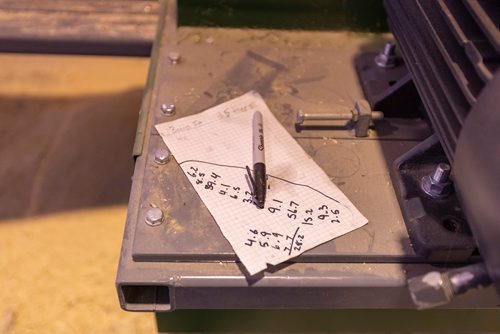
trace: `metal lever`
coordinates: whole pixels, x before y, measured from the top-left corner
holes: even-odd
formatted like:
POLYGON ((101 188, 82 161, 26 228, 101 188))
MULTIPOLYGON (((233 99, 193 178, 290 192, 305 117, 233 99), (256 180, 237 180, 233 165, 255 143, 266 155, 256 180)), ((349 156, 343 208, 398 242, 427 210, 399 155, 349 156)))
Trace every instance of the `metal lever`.
POLYGON ((421 276, 414 277, 408 280, 409 291, 412 299, 418 309, 426 309, 431 308, 448 303, 454 296, 464 293, 471 289, 481 287, 485 287, 491 284, 492 282, 484 263, 477 263, 449 271, 444 273, 433 271, 421 276))
MULTIPOLYGON (((372 111, 369 104, 366 100, 360 100, 355 102, 354 109, 347 109, 338 113, 306 113, 300 109, 297 113, 296 125, 303 126, 305 121, 324 121, 345 120, 350 121, 355 124, 355 137, 366 137, 368 134, 368 129, 373 120, 381 120, 384 118, 384 114, 379 111, 372 111)), ((329 126, 327 123, 323 126, 329 126)))

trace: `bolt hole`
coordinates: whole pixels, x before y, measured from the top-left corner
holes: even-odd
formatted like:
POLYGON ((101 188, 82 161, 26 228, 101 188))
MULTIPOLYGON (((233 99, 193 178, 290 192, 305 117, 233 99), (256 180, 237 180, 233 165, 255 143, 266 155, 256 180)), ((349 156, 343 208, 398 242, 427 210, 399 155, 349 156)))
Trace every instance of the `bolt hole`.
POLYGON ((460 226, 460 221, 453 217, 449 217, 447 218, 446 218, 442 221, 443 227, 447 230, 451 232, 456 232, 459 230, 460 226))
POLYGON ((389 86, 394 86, 392 85, 396 84, 397 81, 395 80, 391 80, 388 82, 389 86))

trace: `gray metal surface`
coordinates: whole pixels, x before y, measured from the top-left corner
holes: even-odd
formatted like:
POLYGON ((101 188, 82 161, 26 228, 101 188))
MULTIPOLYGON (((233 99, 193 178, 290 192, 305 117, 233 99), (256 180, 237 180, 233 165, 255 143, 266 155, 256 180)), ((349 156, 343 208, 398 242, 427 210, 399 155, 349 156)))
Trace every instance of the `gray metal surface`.
MULTIPOLYGON (((324 45, 296 49, 285 45, 272 49, 274 39, 305 43, 315 39, 317 33, 216 29, 179 28, 176 49, 185 55, 183 63, 171 67, 166 56, 159 72, 157 107, 153 104, 151 110, 154 124, 170 121, 203 110, 247 91, 256 86, 276 116, 299 143, 370 220, 370 224, 345 236, 316 248, 299 257, 295 261, 348 261, 357 260, 393 262, 415 260, 395 198, 388 171, 391 162, 425 137, 399 130, 397 120, 386 120, 385 125, 394 127, 390 137, 383 131, 371 130, 368 140, 356 140, 354 129, 320 130, 297 133, 294 126, 295 112, 289 112, 307 104, 323 111, 346 105, 354 106, 353 100, 362 97, 353 66, 349 66, 353 53, 372 40, 366 35, 357 35, 349 42, 343 33, 321 33, 324 45), (164 101, 175 101, 177 114, 167 117, 161 112, 164 101), (384 198, 384 206, 380 205, 379 198, 384 198), (338 48, 339 43, 345 43, 344 47, 338 48), (314 50, 315 57, 308 56, 314 50), (211 43, 204 42, 209 36, 211 43), (269 34, 276 35, 269 40, 269 34)), ((133 252, 134 259, 144 261, 160 261, 236 260, 235 255, 213 219, 176 163, 159 167, 154 161, 155 151, 165 145, 154 129, 149 127, 149 141, 138 221, 144 221, 143 216, 150 206, 162 206, 166 214, 166 223, 158 229, 151 229, 148 225, 139 224, 135 233, 133 252)))
MULTIPOLYGON (((121 306, 128 310, 166 311, 178 308, 379 308, 413 307, 406 285, 407 278, 434 268, 413 252, 391 183, 388 168, 394 159, 429 135, 429 130, 418 121, 393 119, 380 121, 375 130, 370 130, 366 138, 355 138, 353 129, 310 130, 297 133, 294 127, 296 111, 300 109, 327 112, 336 107, 348 107, 363 97, 352 62, 356 53, 369 47, 377 50, 384 43, 381 38, 369 34, 201 28, 180 27, 174 36, 164 33, 156 44, 160 46, 153 85, 150 94, 149 113, 145 126, 142 154, 137 158, 117 282, 121 306), (208 211, 192 188, 175 160, 163 165, 155 164, 155 151, 166 146, 152 126, 156 124, 193 114, 237 96, 252 89, 258 90, 275 116, 369 220, 368 225, 307 252, 292 261, 269 269, 264 274, 248 277, 208 211), (163 224, 153 227, 144 223, 146 214, 151 207, 160 207, 165 215, 163 224), (163 103, 175 103, 176 114, 168 117, 160 110, 163 103), (173 65, 167 55, 174 50, 182 55, 182 61, 173 65)), ((473 295, 461 296, 453 301, 450 307, 494 306, 499 301, 486 289, 473 295)), ((171 29, 171 22, 166 22, 165 30, 171 29)))

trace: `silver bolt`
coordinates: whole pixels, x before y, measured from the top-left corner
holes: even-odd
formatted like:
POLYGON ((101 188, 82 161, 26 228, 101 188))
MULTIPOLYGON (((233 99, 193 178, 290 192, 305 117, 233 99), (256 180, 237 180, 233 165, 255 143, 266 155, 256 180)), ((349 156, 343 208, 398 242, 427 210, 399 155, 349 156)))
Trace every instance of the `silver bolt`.
POLYGON ((451 169, 449 165, 444 163, 439 163, 434 173, 433 178, 434 181, 444 183, 448 181, 451 169))
POLYGON ((439 163, 432 175, 427 175, 422 178, 421 182, 421 186, 422 190, 430 196, 437 199, 446 197, 450 193, 452 184, 449 178, 451 168, 448 164, 444 163, 439 163))
POLYGON ((383 49, 380 52, 375 58, 375 62, 377 66, 384 68, 391 68, 395 67, 396 63, 395 49, 396 47, 394 43, 389 43, 385 44, 383 49))
POLYGON ((168 58, 171 64, 175 65, 179 63, 181 61, 181 57, 180 53, 175 51, 170 51, 168 55, 168 58))
POLYGON ((369 103, 365 100, 359 100, 355 102, 354 108, 342 107, 337 107, 335 112, 309 113, 304 112, 303 110, 299 110, 296 115, 296 123, 301 124, 307 121, 323 121, 346 120, 357 122, 360 114, 359 109, 363 107, 371 112, 371 120, 381 120, 384 118, 384 114, 379 111, 371 111, 369 103))
POLYGON ((165 103, 161 105, 160 108, 164 115, 171 116, 175 114, 175 104, 165 103))
MULTIPOLYGON (((296 124, 302 124, 306 121, 327 121, 344 120, 348 120, 356 122, 358 117, 351 110, 347 111, 335 113, 306 113, 302 110, 299 110, 296 115, 296 124)), ((377 111, 372 111, 371 116, 371 120, 382 120, 384 117, 384 113, 377 111)))
POLYGON ((146 213, 145 221, 148 225, 153 226, 157 226, 163 223, 163 213, 161 209, 157 208, 150 208, 146 213))
POLYGON ((389 42, 385 44, 383 50, 383 54, 388 56, 396 54, 395 53, 395 49, 396 47, 394 43, 391 43, 389 42))
POLYGON ((166 164, 170 159, 171 153, 168 149, 164 148, 160 148, 162 149, 158 149, 155 153, 155 162, 158 164, 166 164))

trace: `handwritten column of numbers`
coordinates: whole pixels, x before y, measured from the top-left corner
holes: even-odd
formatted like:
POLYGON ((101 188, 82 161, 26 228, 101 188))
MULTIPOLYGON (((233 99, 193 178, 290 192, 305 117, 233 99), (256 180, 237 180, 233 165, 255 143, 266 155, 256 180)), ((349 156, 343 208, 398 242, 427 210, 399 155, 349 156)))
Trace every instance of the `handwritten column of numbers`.
MULTIPOLYGON (((341 223, 339 219, 340 211, 338 208, 330 208, 327 204, 322 204, 312 208, 304 206, 293 200, 285 200, 274 198, 269 198, 266 202, 266 210, 274 215, 283 215, 293 223, 299 225, 295 231, 294 235, 286 235, 271 231, 252 229, 248 230, 248 238, 244 245, 251 247, 270 248, 280 252, 285 252, 290 255, 293 252, 300 252, 304 239, 304 235, 299 234, 300 226, 313 226, 318 223, 337 224, 341 223)), ((239 201, 248 205, 253 205, 253 194, 247 190, 242 189, 241 187, 225 183, 222 176, 210 170, 210 168, 197 166, 190 166, 186 172, 189 177, 193 178, 195 185, 204 191, 212 191, 230 200, 239 201)))

